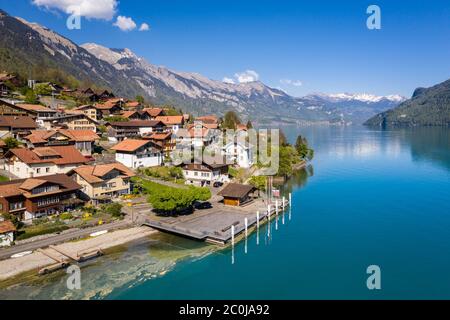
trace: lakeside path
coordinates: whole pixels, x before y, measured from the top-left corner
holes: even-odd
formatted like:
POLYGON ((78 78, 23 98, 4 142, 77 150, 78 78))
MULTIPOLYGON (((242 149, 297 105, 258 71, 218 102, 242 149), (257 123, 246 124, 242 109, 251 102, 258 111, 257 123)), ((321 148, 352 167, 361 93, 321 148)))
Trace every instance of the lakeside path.
POLYGON ((12 255, 23 252, 29 251, 33 251, 37 249, 42 248, 72 240, 88 236, 93 233, 106 230, 112 230, 129 227, 131 221, 123 220, 107 224, 90 228, 78 230, 68 233, 57 235, 46 239, 38 240, 32 242, 3 249, 0 250, 0 260, 9 259, 12 255))
MULTIPOLYGON (((83 252, 94 249, 99 249, 103 250, 125 244, 132 241, 146 237, 157 232, 156 230, 146 227, 134 227, 131 228, 119 230, 96 237, 74 242, 68 242, 55 246, 56 249, 75 256, 80 252, 83 252)), ((37 270, 55 263, 55 261, 37 250, 30 255, 18 258, 4 260, 0 261, 0 281, 17 276, 28 271, 37 270)), ((57 254, 55 254, 57 258, 64 258, 64 256, 57 254)))

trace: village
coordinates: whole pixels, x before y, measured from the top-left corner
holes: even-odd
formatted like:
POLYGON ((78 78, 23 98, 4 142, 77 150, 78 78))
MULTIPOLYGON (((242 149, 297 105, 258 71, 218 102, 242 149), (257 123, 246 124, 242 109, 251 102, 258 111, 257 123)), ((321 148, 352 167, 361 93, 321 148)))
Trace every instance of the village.
MULTIPOLYGON (((251 122, 243 125, 237 115, 231 112, 221 118, 216 115, 193 116, 168 106, 153 106, 145 103, 142 96, 132 100, 116 96, 108 90, 70 89, 51 83, 28 81, 26 95, 12 91, 4 83, 15 83, 14 75, 0 74, 1 95, 0 104, 0 224, 0 260, 23 257, 38 251, 57 264, 55 268, 63 267, 67 261, 78 261, 101 252, 101 245, 86 250, 68 253, 55 249, 54 245, 81 238, 102 236, 115 230, 146 227, 224 246, 241 233, 284 210, 290 203, 286 195, 282 196, 279 189, 273 187, 273 179, 257 174, 262 168, 255 160, 255 146, 250 143, 246 132, 253 128, 251 122), (193 161, 192 151, 213 150, 215 161, 193 161), (225 129, 234 129, 238 138, 223 143, 222 136, 225 129), (189 161, 177 162, 173 155, 177 153, 187 155, 189 161)), ((288 153, 290 167, 302 167, 305 163, 304 158, 288 153)), ((284 141, 282 146, 291 150, 297 150, 284 141)))

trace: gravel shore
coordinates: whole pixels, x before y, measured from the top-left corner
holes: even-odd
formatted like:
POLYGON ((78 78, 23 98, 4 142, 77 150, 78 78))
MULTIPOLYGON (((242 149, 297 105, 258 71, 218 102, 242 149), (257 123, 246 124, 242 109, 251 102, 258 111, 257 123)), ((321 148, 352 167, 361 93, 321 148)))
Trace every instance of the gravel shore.
MULTIPOLYGON (((116 231, 74 242, 68 242, 55 246, 55 249, 59 250, 72 256, 78 256, 79 254, 99 249, 103 250, 124 244, 150 235, 158 231, 145 227, 136 227, 116 231)), ((37 271, 42 268, 56 263, 56 261, 39 251, 35 251, 31 254, 23 257, 4 260, 0 261, 0 281, 16 276, 22 273, 34 270, 37 271)), ((51 251, 53 257, 58 258, 64 258, 61 254, 52 249, 46 249, 51 251)))

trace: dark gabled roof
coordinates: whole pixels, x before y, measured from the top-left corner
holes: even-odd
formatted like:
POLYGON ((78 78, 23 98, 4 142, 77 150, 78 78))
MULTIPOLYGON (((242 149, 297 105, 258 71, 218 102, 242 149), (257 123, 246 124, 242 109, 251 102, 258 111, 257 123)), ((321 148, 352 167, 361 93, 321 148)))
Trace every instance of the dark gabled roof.
POLYGON ((221 190, 218 194, 219 195, 224 197, 235 198, 242 198, 249 194, 250 193, 256 189, 253 186, 249 185, 240 184, 234 183, 229 183, 228 185, 221 190))
POLYGON ((164 123, 160 121, 152 120, 130 120, 132 121, 118 122, 114 122, 108 123, 113 127, 134 127, 138 128, 143 127, 149 127, 164 126, 164 123))
POLYGON ((31 190, 45 183, 50 183, 59 185, 62 188, 54 193, 73 191, 81 189, 81 186, 68 176, 64 174, 54 174, 56 175, 43 176, 32 178, 14 180, 0 183, 0 197, 8 197, 22 195, 28 198, 40 196, 40 194, 35 195, 31 193, 31 190))
POLYGON ((209 164, 204 162, 201 164, 191 163, 182 165, 182 168, 185 170, 198 171, 210 172, 216 169, 225 168, 223 167, 228 167, 228 164, 224 163, 220 164, 209 164))

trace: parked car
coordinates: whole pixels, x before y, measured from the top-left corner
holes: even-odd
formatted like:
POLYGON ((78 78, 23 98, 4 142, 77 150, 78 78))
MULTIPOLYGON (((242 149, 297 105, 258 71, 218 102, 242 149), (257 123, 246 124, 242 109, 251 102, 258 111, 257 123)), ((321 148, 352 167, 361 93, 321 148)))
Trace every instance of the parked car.
POLYGON ((201 210, 205 209, 209 209, 213 207, 212 206, 210 202, 196 202, 194 205, 195 209, 201 210))
POLYGON ((216 188, 222 187, 224 184, 222 182, 216 181, 215 183, 214 181, 213 187, 216 188))

